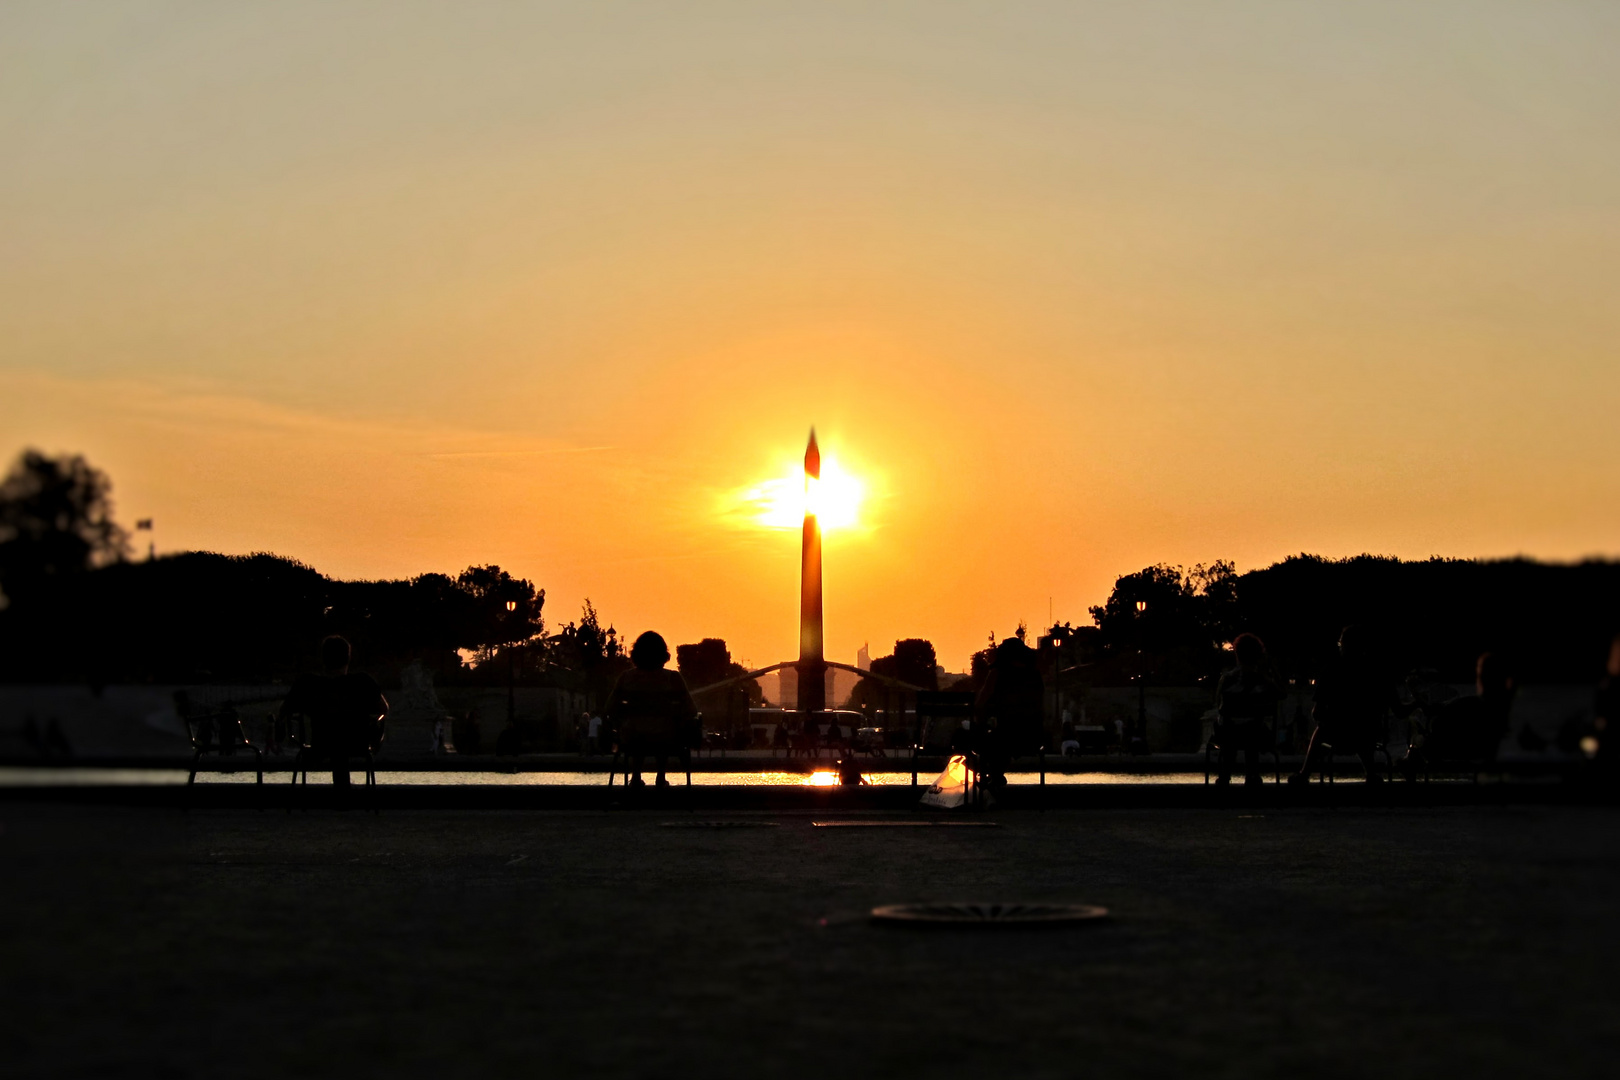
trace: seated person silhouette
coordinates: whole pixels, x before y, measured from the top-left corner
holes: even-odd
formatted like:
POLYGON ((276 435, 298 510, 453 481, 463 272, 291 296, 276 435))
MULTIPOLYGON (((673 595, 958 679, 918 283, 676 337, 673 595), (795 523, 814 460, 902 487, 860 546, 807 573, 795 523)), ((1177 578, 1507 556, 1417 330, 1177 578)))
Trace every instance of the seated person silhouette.
POLYGON ((1232 642, 1237 666, 1221 675, 1217 691, 1218 726, 1215 733, 1220 752, 1217 784, 1228 785, 1238 752, 1242 748, 1245 758, 1245 784, 1257 785, 1262 782, 1259 765, 1261 751, 1270 735, 1281 693, 1276 681, 1271 675, 1268 655, 1260 637, 1244 632, 1232 642))
POLYGON ((1372 754, 1386 726, 1389 709, 1397 703, 1393 679, 1388 678, 1376 658, 1365 629, 1352 625, 1342 630, 1336 662, 1317 680, 1312 713, 1316 723, 1301 770, 1288 778, 1291 784, 1305 783, 1328 745, 1335 751, 1351 751, 1361 760, 1369 782, 1381 782, 1372 754))
POLYGON ((665 774, 668 757, 690 748, 695 743, 696 709, 680 672, 664 668, 671 655, 662 636, 649 630, 638 637, 631 650, 632 668, 621 675, 610 696, 606 712, 610 724, 619 732, 620 745, 630 762, 631 787, 644 787, 640 774, 645 756, 654 755, 657 763, 656 786, 669 786, 665 774))
POLYGON ((860 770, 858 762, 851 756, 840 756, 835 763, 839 785, 846 786, 863 786, 868 783, 860 770))
POLYGON ((975 700, 974 715, 977 746, 985 782, 995 786, 1006 785, 1005 771, 1014 755, 1038 751, 1043 744, 1044 684, 1038 668, 1036 652, 1014 636, 1006 639, 995 650, 986 679, 975 700))
POLYGON ((299 676, 281 705, 280 718, 284 721, 292 715, 303 715, 308 722, 307 740, 312 756, 331 763, 333 785, 346 787, 350 782, 348 760, 376 749, 380 744, 388 703, 370 675, 349 671, 352 651, 347 639, 334 634, 322 640, 319 651, 324 673, 299 676))
POLYGON ((1410 746, 1401 767, 1408 780, 1415 779, 1418 772, 1450 763, 1481 765, 1495 763, 1502 739, 1509 731, 1511 710, 1517 684, 1503 658, 1488 651, 1480 655, 1476 664, 1476 695, 1455 698, 1441 705, 1428 732, 1410 746))

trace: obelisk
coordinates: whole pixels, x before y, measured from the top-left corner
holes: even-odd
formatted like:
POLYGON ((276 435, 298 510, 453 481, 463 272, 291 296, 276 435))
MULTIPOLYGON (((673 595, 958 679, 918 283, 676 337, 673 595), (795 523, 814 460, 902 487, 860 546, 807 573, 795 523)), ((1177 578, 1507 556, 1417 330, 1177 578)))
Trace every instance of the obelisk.
POLYGON ((823 644, 822 573, 821 537, 813 491, 819 482, 820 456, 814 431, 812 427, 804 460, 806 503, 802 537, 801 580, 800 656, 797 666, 797 701, 800 712, 825 710, 825 664, 823 644))

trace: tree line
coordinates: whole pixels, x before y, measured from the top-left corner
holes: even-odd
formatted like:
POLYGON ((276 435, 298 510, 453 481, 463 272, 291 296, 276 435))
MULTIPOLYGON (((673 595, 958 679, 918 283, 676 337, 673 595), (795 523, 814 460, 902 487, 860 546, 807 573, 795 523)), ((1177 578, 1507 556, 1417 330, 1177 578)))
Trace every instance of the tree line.
POLYGON ((1487 651, 1503 657, 1523 681, 1587 682, 1600 674, 1610 641, 1620 628, 1620 563, 1596 559, 1574 564, 1549 564, 1521 558, 1504 560, 1431 559, 1410 561, 1370 554, 1338 559, 1301 554, 1240 575, 1229 562, 1185 568, 1158 564, 1118 578, 1106 602, 1090 609, 1093 627, 1056 626, 1050 630, 1071 663, 1085 666, 1095 684, 1124 683, 1140 675, 1160 684, 1190 684, 1230 666, 1228 647, 1237 633, 1253 632, 1263 640, 1280 675, 1305 680, 1315 677, 1332 657, 1340 631, 1352 623, 1366 627, 1389 668, 1457 682, 1471 681, 1478 656, 1487 651))
MULTIPOLYGON (((0 679, 13 682, 281 682, 316 666, 316 643, 326 634, 341 633, 355 643, 357 663, 384 676, 407 663, 423 663, 445 683, 503 681, 563 685, 600 694, 627 664, 628 646, 587 600, 579 618, 549 631, 544 620, 545 590, 494 565, 386 581, 342 581, 279 555, 190 552, 131 562, 128 534, 114 519, 109 479, 79 456, 54 457, 29 449, 0 482, 0 679)), ((1093 686, 1148 681, 1184 685, 1207 679, 1228 664, 1227 645, 1241 631, 1259 634, 1283 676, 1309 680, 1330 657, 1341 628, 1353 623, 1370 627, 1391 666, 1466 682, 1481 652, 1503 654, 1524 680, 1585 681, 1594 676, 1620 623, 1620 563, 1598 560, 1560 566, 1527 560, 1405 560, 1369 555, 1336 560, 1303 554, 1240 575, 1225 561, 1190 568, 1157 564, 1118 578, 1105 602, 1091 609, 1092 626, 1057 624, 1036 640, 1045 659, 1093 686)), ((938 687, 935 647, 924 638, 908 638, 871 664, 873 672, 930 689, 938 687)), ((720 637, 676 647, 678 665, 694 688, 742 675, 720 637)), ((989 659, 989 648, 973 657, 972 676, 949 689, 974 689, 989 659)), ((758 683, 744 681, 731 712, 761 701, 758 683)), ((864 680, 855 697, 879 695, 875 680, 864 680)))

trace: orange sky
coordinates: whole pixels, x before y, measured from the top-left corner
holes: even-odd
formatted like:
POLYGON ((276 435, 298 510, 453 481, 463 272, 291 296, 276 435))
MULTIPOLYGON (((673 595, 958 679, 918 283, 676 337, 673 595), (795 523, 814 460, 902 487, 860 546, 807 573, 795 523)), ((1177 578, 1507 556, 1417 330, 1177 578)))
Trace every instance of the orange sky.
POLYGON ((0 449, 81 450, 113 474, 121 517, 154 516, 160 549, 276 550, 341 576, 396 576, 493 560, 547 587, 551 621, 571 619, 586 596, 623 630, 727 637, 738 657, 765 664, 795 651, 797 534, 751 526, 733 497, 799 454, 807 428, 870 487, 860 526, 827 539, 828 656, 920 634, 956 669, 991 631, 1085 615, 1117 575, 1153 562, 1231 559, 1248 568, 1294 552, 1574 556, 1620 553, 1620 493, 1613 439, 1619 398, 1620 12, 1609 4, 860 4, 514 5, 507 4, 5 5, 0 33, 0 449))

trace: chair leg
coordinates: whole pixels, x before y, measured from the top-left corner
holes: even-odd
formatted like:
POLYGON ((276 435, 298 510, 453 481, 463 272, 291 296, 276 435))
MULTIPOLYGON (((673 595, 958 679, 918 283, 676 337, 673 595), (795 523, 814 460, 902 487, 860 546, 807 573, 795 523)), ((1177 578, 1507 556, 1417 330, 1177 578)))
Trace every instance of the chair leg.
POLYGON ((187 783, 188 787, 194 784, 198 765, 201 755, 201 751, 195 751, 193 757, 187 783))
POLYGON ((1038 758, 1039 781, 1038 804, 1038 811, 1044 813, 1045 804, 1046 767, 1045 760, 1046 752, 1044 747, 1039 751, 1038 758))

